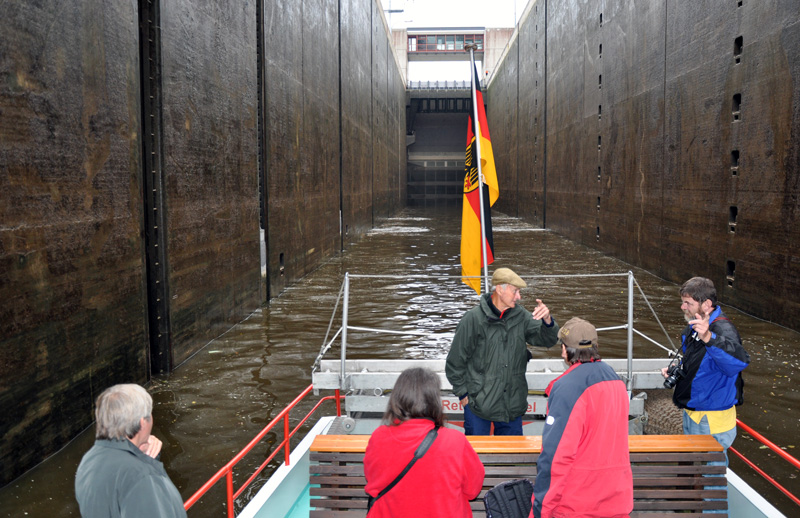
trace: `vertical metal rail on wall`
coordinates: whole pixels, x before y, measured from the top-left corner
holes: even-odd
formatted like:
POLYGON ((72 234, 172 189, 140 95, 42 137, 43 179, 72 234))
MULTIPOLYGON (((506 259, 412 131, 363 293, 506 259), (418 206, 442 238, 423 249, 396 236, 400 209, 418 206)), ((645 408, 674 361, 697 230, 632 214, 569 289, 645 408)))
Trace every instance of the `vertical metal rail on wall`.
POLYGON ((634 276, 632 271, 628 271, 628 304, 627 327, 627 382, 628 390, 632 390, 633 350, 634 316, 634 276))
POLYGON ((267 198, 269 191, 267 179, 268 169, 267 153, 268 147, 268 131, 267 88, 265 58, 266 52, 264 18, 266 0, 258 0, 256 9, 257 62, 258 113, 257 117, 258 137, 258 184, 261 259, 262 278, 261 287, 262 302, 267 302, 271 297, 269 269, 269 240, 268 223, 269 219, 267 198))
POLYGON ((342 33, 342 11, 341 0, 337 1, 337 23, 338 45, 338 128, 339 136, 338 140, 339 152, 338 170, 339 190, 339 195, 338 199, 339 203, 339 246, 340 252, 344 252, 345 248, 345 233, 344 214, 343 210, 344 206, 344 163, 343 156, 344 150, 342 104, 342 33))
POLYGON ((347 336, 349 305, 349 298, 350 280, 349 273, 345 273, 344 283, 343 304, 342 330, 341 341, 340 390, 345 391, 346 389, 345 383, 346 379, 345 365, 346 359, 347 336))
POLYGON ((541 133, 543 137, 542 166, 543 189, 542 202, 542 228, 547 228, 547 191, 548 139, 548 108, 548 53, 547 39, 548 31, 548 1, 545 0, 543 8, 544 12, 544 60, 543 73, 540 79, 542 80, 544 91, 544 102, 542 112, 543 125, 541 133))
POLYGON ((139 0, 140 65, 142 149, 142 176, 145 248, 145 257, 150 366, 152 374, 170 372, 172 365, 167 277, 166 244, 166 219, 164 211, 164 198, 161 79, 160 0, 139 0))

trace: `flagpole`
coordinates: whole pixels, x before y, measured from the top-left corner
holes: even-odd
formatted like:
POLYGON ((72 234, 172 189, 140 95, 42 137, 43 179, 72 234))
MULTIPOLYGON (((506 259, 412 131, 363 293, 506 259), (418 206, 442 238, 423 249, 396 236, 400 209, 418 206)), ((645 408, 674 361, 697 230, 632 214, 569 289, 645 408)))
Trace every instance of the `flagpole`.
POLYGON ((487 257, 484 215, 483 188, 484 183, 483 179, 482 170, 480 144, 481 138, 480 123, 478 113, 475 77, 476 79, 476 71, 474 59, 474 51, 478 46, 475 44, 465 44, 464 48, 470 50, 471 74, 471 91, 473 110, 473 121, 474 127, 473 132, 475 136, 476 146, 476 156, 478 176, 478 188, 479 192, 481 239, 482 260, 484 267, 484 281, 485 293, 489 294, 488 269, 488 261, 487 257))

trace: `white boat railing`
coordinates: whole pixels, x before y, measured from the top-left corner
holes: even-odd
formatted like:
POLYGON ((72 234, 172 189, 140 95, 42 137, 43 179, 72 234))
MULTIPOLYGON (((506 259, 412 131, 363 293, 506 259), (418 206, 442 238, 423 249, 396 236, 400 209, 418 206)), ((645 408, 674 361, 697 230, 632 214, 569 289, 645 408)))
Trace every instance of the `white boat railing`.
MULTIPOLYGON (((624 324, 597 328, 598 332, 627 329, 627 363, 625 381, 629 391, 633 389, 633 335, 635 334, 666 351, 670 357, 678 354, 677 350, 665 328, 631 271, 618 273, 533 275, 523 277, 530 279, 581 278, 621 277, 627 280, 627 320, 624 324), (638 330, 634 326, 634 287, 636 287, 671 346, 667 347, 638 330)), ((445 280, 471 278, 462 276, 448 275, 375 275, 353 274, 346 272, 343 281, 320 352, 312 366, 312 375, 319 369, 321 360, 339 337, 341 341, 339 383, 340 390, 346 390, 348 330, 386 334, 416 336, 431 336, 432 333, 424 331, 399 331, 359 326, 350 326, 349 321, 351 280, 372 278, 406 280, 417 278, 445 280), (342 304, 342 323, 331 338, 329 338, 337 313, 340 300, 342 304)))

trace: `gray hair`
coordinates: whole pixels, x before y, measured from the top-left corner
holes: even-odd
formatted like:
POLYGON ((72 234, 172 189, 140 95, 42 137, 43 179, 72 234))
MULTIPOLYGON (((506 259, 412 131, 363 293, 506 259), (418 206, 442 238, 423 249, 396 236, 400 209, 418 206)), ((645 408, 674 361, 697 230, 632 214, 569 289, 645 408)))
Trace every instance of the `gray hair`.
POLYGON ((153 402, 149 393, 142 387, 136 384, 119 384, 108 388, 101 393, 96 402, 96 439, 118 439, 133 438, 140 430, 140 420, 151 418, 153 402))

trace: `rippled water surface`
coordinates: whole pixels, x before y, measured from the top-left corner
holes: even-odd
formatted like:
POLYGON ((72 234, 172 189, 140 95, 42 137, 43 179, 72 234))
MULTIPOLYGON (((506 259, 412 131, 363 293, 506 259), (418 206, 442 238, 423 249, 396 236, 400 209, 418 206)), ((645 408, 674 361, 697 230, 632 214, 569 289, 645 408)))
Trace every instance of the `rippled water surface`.
MULTIPOLYGON (((207 346, 166 377, 153 380, 149 388, 154 398, 154 434, 164 441, 163 460, 173 481, 186 499, 232 457, 289 402, 310 383, 310 368, 319 352, 345 273, 375 276, 352 279, 349 325, 393 330, 426 331, 429 335, 416 337, 349 332, 347 358, 444 358, 460 315, 477 303, 477 295, 459 280, 460 212, 407 211, 375 230, 341 256, 337 256, 207 346)), ((624 324, 627 313, 627 280, 623 277, 540 278, 536 275, 624 273, 633 268, 624 263, 513 218, 497 216, 493 220, 497 260, 493 267, 508 266, 530 281, 521 302, 531 308, 541 297, 561 324, 574 315, 584 317, 599 327, 624 324)), ((753 361, 746 373, 746 404, 740 408, 740 418, 795 455, 800 412, 795 374, 800 363, 800 334, 750 317, 726 306, 725 310, 738 328, 753 361)), ((0 516, 58 517, 79 515, 73 495, 74 472, 81 457, 94 441, 91 428, 52 458, 0 491, 0 516)), ((634 268, 636 279, 675 343, 683 324, 677 286, 634 268)), ((798 472, 741 433, 734 445, 796 494, 800 494, 798 472)), ((766 483, 760 481, 738 458, 732 458, 731 467, 789 516, 796 516, 800 509, 766 483)), ((635 327, 663 344, 670 344, 637 292, 635 327)), ((221 485, 189 512, 190 517, 225 516, 221 485)), ((626 331, 611 331, 600 336, 603 357, 625 357, 626 331)), ((237 483, 270 453, 270 445, 282 439, 282 432, 256 448, 237 473, 237 483)), ((635 357, 667 357, 663 350, 637 337, 635 342, 635 357)), ((558 358, 558 350, 535 350, 538 358, 558 358)), ((327 357, 338 358, 338 342, 327 357)))

